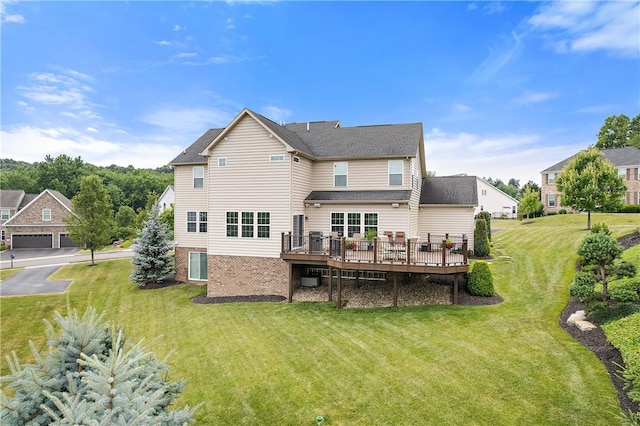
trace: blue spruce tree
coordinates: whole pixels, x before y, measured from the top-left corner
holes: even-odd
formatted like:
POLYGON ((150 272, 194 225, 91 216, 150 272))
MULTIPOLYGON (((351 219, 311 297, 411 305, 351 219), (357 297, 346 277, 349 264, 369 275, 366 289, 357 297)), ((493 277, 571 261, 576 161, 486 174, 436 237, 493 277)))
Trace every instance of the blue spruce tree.
POLYGON ((57 336, 52 324, 47 322, 47 332, 49 349, 39 353, 31 342, 35 363, 21 365, 14 353, 12 358, 7 357, 11 374, 1 378, 13 392, 12 398, 1 392, 0 424, 11 425, 151 425, 174 426, 194 423, 193 415, 194 409, 187 407, 169 412, 167 408, 179 395, 185 385, 184 381, 170 383, 167 379, 168 366, 138 344, 127 343, 121 329, 117 330, 102 322, 102 315, 98 315, 93 308, 88 308, 82 318, 70 309, 66 318, 56 312, 55 320, 62 331, 57 336))
POLYGON ((159 205, 155 203, 149 218, 145 222, 137 245, 134 249, 135 254, 131 261, 135 269, 130 276, 131 281, 141 287, 151 283, 162 282, 174 269, 174 259, 166 253, 170 252, 169 237, 169 230, 166 224, 162 223, 159 218, 159 205))

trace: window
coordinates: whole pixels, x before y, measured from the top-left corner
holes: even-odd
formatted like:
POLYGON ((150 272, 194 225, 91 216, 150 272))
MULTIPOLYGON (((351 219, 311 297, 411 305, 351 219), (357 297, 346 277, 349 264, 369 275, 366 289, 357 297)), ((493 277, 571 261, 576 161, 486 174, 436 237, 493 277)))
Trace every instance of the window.
POLYGON ((347 216, 348 223, 347 236, 352 237, 354 233, 361 233, 361 213, 348 213, 347 216))
POLYGON ((626 179, 627 175, 627 169, 623 167, 619 167, 621 168, 618 168, 618 172, 619 176, 620 176, 624 179, 626 179))
POLYGON ((5 241, 5 230, 0 230, 0 241, 5 241))
POLYGON ((196 232, 197 226, 196 217, 196 213, 197 212, 193 211, 191 212, 187 212, 187 232, 196 232))
POLYGON ((189 252, 189 280, 207 280, 207 254, 203 252, 189 252))
POLYGON ((197 232, 197 231, 205 233, 207 232, 207 216, 208 216, 207 212, 198 212, 192 211, 194 212, 187 212, 187 232, 197 232))
POLYGON ((293 156, 292 162, 293 161, 295 163, 299 163, 301 162, 300 157, 296 156, 293 156))
POLYGON ((238 232, 238 212, 226 212, 226 237, 238 237, 239 233, 238 232))
POLYGON ((253 238, 254 234, 254 212, 242 212, 242 238, 253 238))
POLYGON ((365 234, 370 230, 372 230, 376 232, 377 235, 378 231, 378 214, 376 213, 364 213, 364 230, 365 234))
POLYGON ((2 209, 0 212, 0 219, 3 220, 8 220, 10 217, 10 210, 8 209, 2 209))
POLYGON ((270 212, 257 212, 257 238, 270 238, 270 212))
POLYGON ((556 205, 556 198, 555 194, 548 194, 548 207, 555 207, 556 205))
POLYGON ((635 203, 640 204, 640 191, 638 192, 637 193, 637 202, 635 203))
POLYGON ((270 162, 284 162, 285 160, 285 155, 283 154, 278 154, 276 155, 270 155, 270 162))
POLYGON ((193 187, 196 188, 203 188, 204 180, 204 167, 200 166, 198 166, 193 168, 193 187))
POLYGON ((389 160, 388 163, 389 182, 389 186, 401 186, 403 183, 403 160, 389 160))
POLYGON ((50 209, 43 209, 42 212, 42 220, 45 221, 51 221, 52 219, 52 214, 50 209))
POLYGON ((548 173, 547 176, 547 184, 555 184, 555 173, 548 173))
POLYGON ((487 191, 488 190, 485 189, 481 190, 481 194, 482 196, 486 196, 487 195, 487 191))
POLYGON ((334 187, 347 187, 347 181, 348 163, 346 162, 334 162, 334 187))
POLYGON ((227 157, 219 157, 218 160, 218 167, 226 167, 227 165, 227 157))
POLYGON ((337 232, 339 236, 343 236, 344 234, 344 213, 331 213, 331 232, 337 232))
POLYGON ((207 231, 207 219, 208 213, 206 212, 199 212, 199 232, 204 233, 208 232, 207 231))

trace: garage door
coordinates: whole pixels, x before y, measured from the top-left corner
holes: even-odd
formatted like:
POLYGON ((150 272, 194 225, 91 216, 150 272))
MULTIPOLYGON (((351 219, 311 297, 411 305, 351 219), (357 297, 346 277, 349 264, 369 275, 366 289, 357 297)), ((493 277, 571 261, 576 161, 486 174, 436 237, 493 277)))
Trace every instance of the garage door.
POLYGON ((12 249, 35 248, 52 248, 52 234, 23 234, 21 235, 12 235, 12 249))
POLYGON ((67 234, 61 234, 60 237, 60 248, 71 247, 77 247, 77 244, 70 239, 67 234))

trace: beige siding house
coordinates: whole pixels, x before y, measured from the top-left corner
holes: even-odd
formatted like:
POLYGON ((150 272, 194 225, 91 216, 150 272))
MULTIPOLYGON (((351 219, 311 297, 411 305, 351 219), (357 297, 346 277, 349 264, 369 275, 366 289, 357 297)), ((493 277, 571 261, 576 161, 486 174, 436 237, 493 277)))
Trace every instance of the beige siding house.
MULTIPOLYGON (((640 204, 640 149, 632 146, 627 147, 606 149, 599 150, 603 153, 604 158, 612 163, 618 168, 619 172, 627 188, 623 201, 624 204, 640 204)), ((564 207, 561 206, 561 195, 557 189, 556 184, 556 178, 569 161, 576 156, 575 155, 559 162, 541 172, 541 196, 545 212, 557 212, 564 207)))
MULTIPOLYGON (((182 281, 207 282, 207 296, 266 295, 290 296, 293 289, 311 269, 347 269, 344 259, 334 257, 345 252, 348 241, 357 240, 360 251, 357 265, 350 263, 351 270, 393 272, 403 263, 405 273, 464 273, 467 269, 466 251, 473 232, 473 209, 477 203, 477 197, 466 197, 476 191, 475 177, 459 177, 455 181, 426 177, 422 123, 376 126, 342 127, 338 121, 280 124, 245 108, 226 128, 209 130, 170 163, 175 170, 175 241, 177 278, 182 281), (437 265, 428 263, 425 253, 418 263, 420 244, 431 233, 441 239, 447 234, 456 235, 459 242, 455 262, 441 261, 444 256, 438 255, 437 265), (363 239, 367 231, 391 234, 391 240, 381 239, 375 245, 363 239), (425 196, 424 187, 439 191, 437 197, 425 196), (382 255, 394 254, 394 265, 382 255)), ((424 247, 425 252, 438 249, 441 241, 434 240, 433 247, 424 247)))

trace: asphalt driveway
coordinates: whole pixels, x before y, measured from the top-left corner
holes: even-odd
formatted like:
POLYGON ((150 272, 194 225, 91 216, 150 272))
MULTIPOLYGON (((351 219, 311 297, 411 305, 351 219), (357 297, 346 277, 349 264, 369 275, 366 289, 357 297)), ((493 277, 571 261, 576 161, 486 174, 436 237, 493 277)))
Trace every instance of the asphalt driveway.
POLYGON ((29 268, 22 270, 10 277, 0 281, 0 296, 60 293, 64 292, 71 283, 71 280, 57 281, 48 280, 48 277, 57 270, 61 266, 48 266, 29 268))

